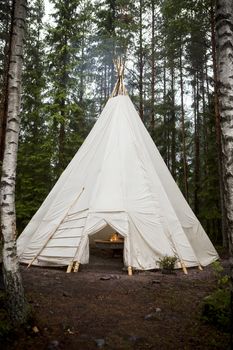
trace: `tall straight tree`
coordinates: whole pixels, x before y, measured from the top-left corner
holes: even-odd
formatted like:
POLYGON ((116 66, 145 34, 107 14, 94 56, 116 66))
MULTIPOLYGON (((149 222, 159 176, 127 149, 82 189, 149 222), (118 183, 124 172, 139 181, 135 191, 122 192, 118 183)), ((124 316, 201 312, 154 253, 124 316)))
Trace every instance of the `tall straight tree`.
POLYGON ((139 69, 139 114, 142 120, 144 120, 144 116, 143 97, 143 52, 143 18, 142 20, 143 14, 144 0, 140 0, 139 3, 139 53, 139 59, 138 63, 139 69))
POLYGON ((156 73, 155 68, 155 0, 152 0, 151 3, 151 51, 151 134, 152 138, 154 138, 155 118, 155 77, 156 73))
POLYGON ((1 17, 0 26, 0 164, 2 163, 4 150, 5 135, 6 125, 6 115, 7 101, 6 97, 7 93, 6 89, 7 85, 7 78, 8 64, 9 64, 8 60, 9 54, 8 56, 9 46, 9 38, 11 19, 11 9, 10 2, 1 2, 0 7, 0 19, 1 17))
POLYGON ((55 178, 57 178, 67 165, 66 149, 67 131, 71 115, 79 112, 79 107, 75 101, 73 94, 77 80, 75 73, 75 68, 77 64, 77 53, 79 52, 80 36, 78 25, 78 7, 81 0, 51 0, 54 6, 53 21, 52 25, 48 29, 48 33, 47 38, 50 49, 47 63, 49 67, 48 76, 49 90, 48 95, 50 99, 50 110, 52 122, 53 135, 52 136, 54 143, 54 157, 53 161, 55 170, 55 178))
POLYGON ((1 189, 1 226, 3 238, 3 266, 4 280, 8 303, 9 313, 12 320, 15 324, 20 324, 26 321, 28 313, 28 309, 21 278, 16 250, 16 225, 15 202, 15 185, 17 158, 18 142, 20 122, 21 83, 22 73, 23 47, 24 36, 26 16, 26 10, 27 0, 14 0, 13 2, 11 42, 9 57, 8 85, 7 90, 8 94, 7 113, 7 119, 4 156, 2 168, 1 189))
POLYGON ((227 235, 226 230, 226 222, 225 224, 226 218, 223 188, 224 188, 223 183, 223 166, 222 162, 221 139, 221 128, 220 121, 219 104, 219 100, 217 82, 217 73, 216 50, 216 39, 215 24, 216 26, 215 19, 215 0, 211 0, 210 12, 211 34, 211 43, 213 71, 214 87, 214 104, 215 120, 216 138, 218 157, 218 170, 219 192, 220 199, 221 217, 221 226, 223 242, 223 246, 227 247, 228 243, 227 235))
MULTIPOLYGON (((216 5, 216 28, 217 58, 218 78, 219 109, 221 120, 222 144, 223 157, 224 197, 226 212, 226 220, 228 235, 230 255, 233 259, 233 108, 232 104, 233 98, 233 4, 232 0, 217 0, 216 5)), ((233 262, 232 264, 232 275, 233 273, 233 262)))

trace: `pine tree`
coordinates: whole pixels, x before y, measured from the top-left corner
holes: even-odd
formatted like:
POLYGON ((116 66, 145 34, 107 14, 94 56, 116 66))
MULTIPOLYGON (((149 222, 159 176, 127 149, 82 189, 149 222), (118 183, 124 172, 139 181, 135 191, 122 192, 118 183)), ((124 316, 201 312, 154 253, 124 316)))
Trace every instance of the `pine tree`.
MULTIPOLYGON (((47 60, 48 70, 48 80, 49 90, 47 94, 49 99, 48 112, 50 115, 50 127, 51 131, 50 136, 53 141, 53 156, 52 161, 54 172, 54 181, 59 176, 66 166, 68 162, 66 154, 66 143, 68 138, 68 134, 70 130, 70 120, 72 119, 77 121, 83 117, 82 112, 75 96, 75 86, 78 82, 78 78, 76 74, 77 56, 80 51, 81 41, 80 29, 78 25, 78 20, 80 0, 67 1, 59 0, 53 0, 55 12, 53 14, 53 25, 48 28, 47 42, 50 48, 47 60)), ((76 132, 78 131, 76 127, 76 132)))
POLYGON ((51 144, 48 133, 48 119, 46 115, 45 100, 46 79, 45 78, 45 50, 43 40, 43 24, 42 20, 44 12, 43 4, 43 0, 32 0, 28 9, 28 18, 26 30, 26 39, 23 72, 23 91, 21 121, 21 130, 19 142, 16 193, 17 224, 19 231, 28 222, 43 201, 51 187, 51 174, 50 170, 51 144))

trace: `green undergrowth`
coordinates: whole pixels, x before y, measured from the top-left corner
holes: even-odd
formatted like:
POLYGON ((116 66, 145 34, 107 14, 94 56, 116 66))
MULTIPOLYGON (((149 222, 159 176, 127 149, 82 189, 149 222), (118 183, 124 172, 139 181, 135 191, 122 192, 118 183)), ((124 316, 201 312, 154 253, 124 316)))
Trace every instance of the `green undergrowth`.
POLYGON ((0 342, 1 346, 12 344, 13 342, 21 337, 31 337, 35 336, 35 332, 33 329, 35 322, 33 309, 30 306, 30 310, 28 319, 26 323, 19 326, 17 326, 13 325, 8 315, 7 308, 7 304, 6 295, 4 291, 0 291, 0 342))
POLYGON ((230 305, 231 301, 230 292, 230 283, 229 276, 224 273, 224 269, 219 262, 214 262, 213 267, 214 271, 217 278, 217 288, 208 296, 204 298, 202 306, 202 319, 206 322, 213 325, 222 331, 229 332, 231 327, 230 320, 231 315, 230 314, 230 305))
POLYGON ((13 329, 13 328, 9 319, 8 316, 6 308, 6 297, 4 292, 2 291, 0 291, 0 343, 4 342, 5 341, 12 335, 13 329))

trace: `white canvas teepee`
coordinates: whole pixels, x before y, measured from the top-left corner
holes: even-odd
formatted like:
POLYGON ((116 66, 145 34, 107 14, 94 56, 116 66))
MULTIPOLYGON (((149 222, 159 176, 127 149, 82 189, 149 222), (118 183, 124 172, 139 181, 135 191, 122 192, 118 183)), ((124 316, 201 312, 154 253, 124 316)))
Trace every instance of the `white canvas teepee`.
POLYGON ((217 259, 218 255, 207 235, 177 186, 125 90, 123 83, 123 68, 118 66, 119 77, 112 96, 108 101, 92 130, 39 209, 18 239, 17 244, 19 258, 21 262, 39 265, 66 265, 77 270, 79 263, 86 264, 89 260, 89 236, 99 233, 103 234, 108 231, 117 232, 124 237, 124 263, 131 271, 131 267, 138 269, 152 269, 158 267, 158 260, 166 255, 171 256, 177 255, 179 261, 176 267, 205 266, 217 259))

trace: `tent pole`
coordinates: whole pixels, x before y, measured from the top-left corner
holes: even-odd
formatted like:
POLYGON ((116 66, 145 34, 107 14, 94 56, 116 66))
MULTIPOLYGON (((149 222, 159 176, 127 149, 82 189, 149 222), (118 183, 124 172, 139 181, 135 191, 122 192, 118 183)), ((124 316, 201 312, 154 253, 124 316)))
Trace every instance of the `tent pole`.
POLYGON ((187 276, 188 273, 185 265, 183 261, 181 259, 180 262, 182 269, 185 275, 186 274, 187 276))
POLYGON ((113 97, 119 95, 127 95, 127 91, 124 85, 123 79, 124 73, 124 65, 123 60, 120 56, 120 58, 116 59, 113 60, 117 73, 118 77, 113 90, 110 96, 111 97, 113 97))
POLYGON ((72 270, 73 266, 73 262, 74 261, 70 262, 67 268, 67 269, 66 273, 70 273, 72 270))
POLYGON ((200 271, 203 271, 203 269, 201 265, 199 263, 198 268, 200 271))
MULTIPOLYGON (((79 245, 76 249, 76 251, 73 258, 72 263, 73 271, 76 272, 78 272, 80 264, 80 261, 76 260, 78 261, 74 261, 75 258, 78 254, 80 250, 80 247, 82 243, 84 238, 86 237, 83 236, 83 232, 80 239, 80 241, 79 245)), ((68 272, 71 272, 72 270, 71 268, 71 271, 68 272)))
POLYGON ((55 229, 49 237, 45 243, 42 247, 34 257, 28 265, 27 268, 29 268, 40 254, 46 246, 48 243, 52 238, 56 232, 58 228, 64 221, 68 213, 71 208, 77 201, 80 197, 83 191, 84 191, 84 186, 81 191, 74 201, 71 205, 66 212, 64 216, 55 229))
POLYGON ((75 263, 74 261, 73 270, 74 272, 78 272, 80 264, 77 260, 75 263))
POLYGON ((133 275, 132 271, 132 267, 130 266, 128 266, 128 276, 132 276, 133 275))

